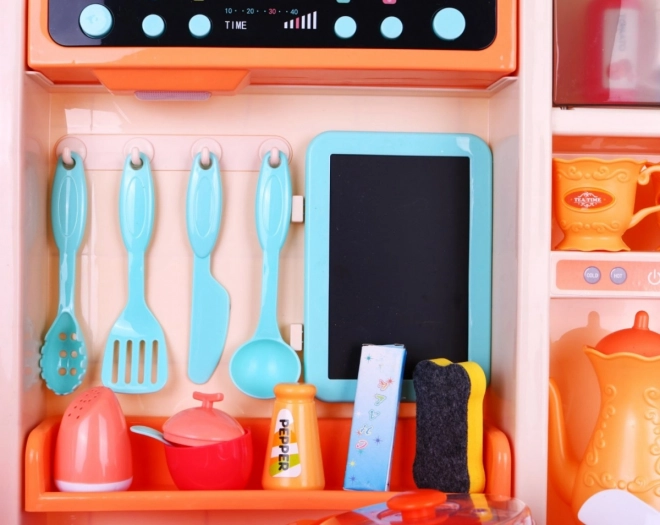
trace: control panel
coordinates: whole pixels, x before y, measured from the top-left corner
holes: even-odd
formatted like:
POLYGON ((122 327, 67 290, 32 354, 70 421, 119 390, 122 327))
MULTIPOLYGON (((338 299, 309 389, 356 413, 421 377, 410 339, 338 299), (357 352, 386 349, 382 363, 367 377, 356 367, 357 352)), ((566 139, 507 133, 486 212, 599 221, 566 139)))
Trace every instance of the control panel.
POLYGON ((630 296, 655 296, 660 297, 660 261, 656 254, 610 254, 593 257, 557 258, 553 261, 553 296, 609 296, 613 297, 630 296))
POLYGON ((48 0, 48 26, 50 37, 60 46, 157 47, 330 48, 446 50, 480 50, 488 47, 496 37, 496 0, 472 0, 468 2, 454 0, 48 0))

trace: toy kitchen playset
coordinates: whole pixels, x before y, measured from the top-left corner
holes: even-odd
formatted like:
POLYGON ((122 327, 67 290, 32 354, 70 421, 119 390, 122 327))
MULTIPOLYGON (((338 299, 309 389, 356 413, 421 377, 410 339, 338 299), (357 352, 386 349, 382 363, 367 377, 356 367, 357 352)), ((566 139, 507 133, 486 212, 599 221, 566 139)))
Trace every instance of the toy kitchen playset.
POLYGON ((558 63, 553 106, 553 43, 606 73, 585 75, 598 104, 649 104, 652 62, 641 53, 623 91, 612 63, 644 45, 621 50, 627 20, 655 20, 645 3, 605 8, 601 46, 619 50, 592 61, 576 34, 560 24, 578 24, 590 11, 584 2, 554 6, 550 2, 363 0, 28 0, 4 4, 0 25, 2 55, 1 212, 0 332, 3 349, 0 514, 3 524, 216 523, 228 524, 420 523, 564 524, 657 523, 656 367, 660 312, 655 304, 660 282, 658 179, 660 122, 654 109, 582 108, 594 101, 563 96, 583 68, 573 61, 568 76, 558 63))

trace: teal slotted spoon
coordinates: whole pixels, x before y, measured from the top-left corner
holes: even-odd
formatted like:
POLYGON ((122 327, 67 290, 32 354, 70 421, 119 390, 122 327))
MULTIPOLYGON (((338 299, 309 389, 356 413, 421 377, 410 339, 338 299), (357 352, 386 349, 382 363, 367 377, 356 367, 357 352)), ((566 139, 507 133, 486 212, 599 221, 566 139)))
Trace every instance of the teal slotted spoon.
POLYGON ((83 162, 78 154, 71 152, 73 166, 66 166, 62 158, 58 158, 53 185, 51 211, 52 225, 55 241, 60 253, 59 264, 59 304, 57 316, 46 335, 40 358, 41 375, 49 389, 59 395, 65 395, 74 391, 81 383, 86 371, 87 355, 83 335, 75 315, 74 307, 76 255, 82 240, 85 228, 87 207, 87 190, 83 162))
POLYGON ((141 394, 155 392, 163 388, 167 380, 168 367, 165 338, 162 328, 148 307, 145 298, 144 256, 152 234, 154 219, 154 191, 149 158, 140 152, 141 167, 133 165, 130 154, 126 159, 120 189, 119 213, 122 236, 128 255, 128 299, 127 304, 112 328, 106 344, 102 372, 102 383, 117 393, 141 394))

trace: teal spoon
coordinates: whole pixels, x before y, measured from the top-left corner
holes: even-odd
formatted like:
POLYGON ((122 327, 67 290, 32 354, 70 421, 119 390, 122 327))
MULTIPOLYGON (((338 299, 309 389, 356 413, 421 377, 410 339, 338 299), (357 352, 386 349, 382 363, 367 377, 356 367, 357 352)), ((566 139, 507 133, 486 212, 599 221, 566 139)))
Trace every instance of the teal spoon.
POLYGON ((215 370, 221 357, 227 336, 230 308, 230 299, 226 290, 211 274, 211 253, 215 245, 219 231, 222 212, 222 194, 219 161, 215 155, 210 154, 210 166, 203 168, 200 153, 194 159, 189 182, 187 197, 187 229, 190 243, 194 253, 191 319, 191 328, 189 346, 188 376, 193 383, 202 384, 207 382, 215 370))
POLYGON ((82 240, 85 228, 87 209, 87 190, 83 162, 79 155, 72 152, 73 166, 67 167, 60 156, 57 163, 52 193, 51 215, 54 238, 60 254, 59 263, 59 304, 57 316, 46 335, 40 358, 41 375, 49 389, 60 396, 72 393, 81 383, 86 371, 87 355, 83 334, 75 315, 74 306, 76 255, 82 240))
POLYGON ((105 349, 102 371, 102 383, 118 393, 141 394, 155 392, 163 388, 167 380, 168 367, 165 336, 159 323, 147 305, 145 298, 145 253, 151 238, 154 220, 154 191, 149 158, 140 152, 141 166, 133 166, 130 154, 125 162, 120 189, 119 213, 122 236, 128 255, 128 302, 110 332, 105 349))
POLYGON ((145 426, 139 425, 134 425, 129 428, 133 433, 146 436, 156 440, 168 446, 172 446, 174 444, 165 439, 163 433, 153 428, 145 426))
POLYGON ((280 153, 280 164, 276 167, 270 166, 270 155, 265 155, 262 164, 257 187, 256 206, 256 221, 258 237, 263 251, 263 271, 260 319, 253 337, 236 350, 230 362, 230 376, 237 388, 246 394, 256 398, 267 399, 274 397, 273 388, 279 383, 297 382, 301 371, 300 361, 294 350, 283 341, 277 323, 277 291, 278 285, 279 255, 288 232, 291 212, 292 189, 288 161, 285 155, 280 153))

